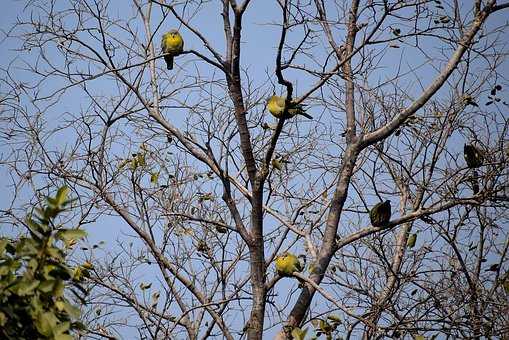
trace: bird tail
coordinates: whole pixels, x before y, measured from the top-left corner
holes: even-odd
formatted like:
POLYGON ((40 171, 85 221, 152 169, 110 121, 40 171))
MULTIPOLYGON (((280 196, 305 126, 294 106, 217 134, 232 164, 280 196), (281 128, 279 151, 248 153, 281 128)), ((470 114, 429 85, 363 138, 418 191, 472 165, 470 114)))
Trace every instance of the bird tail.
POLYGON ((311 118, 313 117, 306 113, 305 108, 305 106, 301 104, 295 104, 290 108, 289 112, 291 116, 300 115, 301 115, 309 119, 313 119, 311 118))
POLYGON ((470 179, 472 187, 472 190, 474 194, 476 194, 478 193, 480 188, 479 187, 479 176, 477 170, 473 170, 472 175, 470 179))
POLYGON ((306 111, 301 111, 297 114, 299 114, 309 119, 313 119, 313 117, 305 112, 306 111))
POLYGON ((172 70, 173 68, 173 58, 174 60, 173 56, 169 55, 165 55, 164 58, 165 61, 167 66, 167 70, 172 70))

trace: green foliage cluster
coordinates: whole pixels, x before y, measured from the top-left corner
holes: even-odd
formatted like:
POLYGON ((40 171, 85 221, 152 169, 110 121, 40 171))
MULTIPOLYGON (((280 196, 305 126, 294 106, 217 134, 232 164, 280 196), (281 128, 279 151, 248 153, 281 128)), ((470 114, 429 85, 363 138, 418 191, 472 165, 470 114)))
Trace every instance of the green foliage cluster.
MULTIPOLYGON (((302 329, 298 327, 294 327, 291 331, 291 339, 294 340, 307 340, 305 339, 314 340, 319 339, 323 334, 327 340, 333 340, 332 334, 342 322, 341 318, 338 316, 333 314, 329 314, 326 319, 318 318, 314 318, 310 321, 314 328, 314 332, 308 337, 306 337, 309 330, 308 328, 302 329)), ((335 338, 336 339, 341 340, 344 338, 335 338)))
POLYGON ((26 225, 29 232, 27 236, 21 237, 16 239, 0 238, 0 339, 40 339, 73 340, 72 331, 85 328, 78 320, 80 316, 80 309, 71 303, 69 299, 65 297, 64 291, 73 292, 78 298, 82 299, 81 295, 86 294, 86 290, 80 284, 88 274, 86 269, 81 266, 71 267, 66 262, 66 252, 61 248, 69 248, 78 240, 86 236, 86 231, 78 229, 67 229, 59 225, 55 225, 55 218, 73 201, 68 199, 69 188, 63 187, 58 190, 55 197, 48 197, 46 206, 41 209, 36 208, 34 213, 26 217, 26 225), (61 242, 65 247, 59 247, 57 242, 61 242))

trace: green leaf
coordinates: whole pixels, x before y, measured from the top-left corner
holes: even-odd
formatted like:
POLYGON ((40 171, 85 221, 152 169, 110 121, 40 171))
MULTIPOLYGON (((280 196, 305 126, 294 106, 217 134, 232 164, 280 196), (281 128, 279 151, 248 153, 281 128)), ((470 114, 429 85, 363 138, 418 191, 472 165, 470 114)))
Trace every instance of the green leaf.
POLYGON ((72 280, 77 281, 81 281, 83 278, 83 272, 81 267, 78 266, 74 268, 72 276, 72 280))
POLYGON ((41 282, 38 287, 38 290, 44 293, 48 293, 52 292, 56 283, 56 280, 47 280, 42 282, 41 282))
POLYGON ((53 294, 55 297, 59 297, 63 296, 64 290, 64 282, 60 280, 57 280, 54 286, 53 293, 53 294))
POLYGON ((200 202, 205 201, 213 200, 214 197, 212 193, 210 192, 208 193, 199 193, 199 195, 198 199, 200 202))
POLYGON ((4 276, 11 272, 11 270, 10 265, 6 262, 1 264, 0 265, 0 276, 4 276))
POLYGON ((56 339, 59 335, 64 335, 63 333, 69 330, 70 326, 70 322, 69 321, 65 321, 58 324, 53 328, 53 333, 56 339))
POLYGON ((63 241, 68 242, 68 241, 81 239, 87 236, 87 232, 85 230, 79 229, 60 229, 55 235, 56 238, 63 241))
POLYGON ((83 268, 88 270, 92 270, 94 267, 92 263, 88 261, 85 261, 82 265, 83 268))
POLYGON ((43 312, 43 302, 38 298, 32 298, 30 302, 31 313, 30 313, 34 319, 37 315, 38 315, 43 312))
POLYGON ((152 174, 151 172, 150 182, 154 184, 157 184, 159 175, 159 173, 153 172, 152 174))
POLYGON ((59 188, 55 197, 56 206, 59 208, 61 208, 67 199, 70 190, 67 186, 63 186, 59 188))
POLYGON ((16 252, 16 248, 12 241, 10 242, 6 245, 5 249, 8 254, 14 255, 16 252))
POLYGON ((308 330, 307 328, 303 330, 297 327, 294 327, 291 333, 293 340, 304 340, 308 330))
POLYGON ((38 241, 42 238, 42 234, 44 234, 48 230, 47 226, 38 223, 29 217, 28 216, 25 220, 26 223, 32 237, 33 237, 38 241))
POLYGON ((320 319, 316 318, 315 318, 311 320, 310 321, 314 328, 318 329, 320 326, 320 319))
POLYGON ((68 334, 63 333, 61 334, 55 335, 53 339, 56 340, 73 340, 74 338, 74 337, 68 334))
POLYGON ((0 312, 0 325, 1 327, 5 326, 6 322, 7 322, 7 318, 5 314, 2 312, 0 312))
POLYGON ((328 322, 324 320, 320 320, 319 326, 320 324, 320 330, 326 334, 330 333, 332 331, 332 327, 331 326, 328 322))
POLYGON ((54 247, 48 247, 46 250, 46 254, 50 256, 50 257, 59 261, 60 262, 64 262, 65 255, 63 251, 61 249, 54 247))
POLYGON ((77 307, 71 304, 67 301, 64 301, 63 304, 63 308, 71 317, 76 319, 80 317, 81 313, 80 309, 77 307))
POLYGON ((16 284, 9 289, 14 293, 19 296, 25 296, 32 292, 39 284, 41 282, 38 280, 27 280, 25 279, 16 284))
POLYGON ((53 312, 43 312, 45 313, 40 313, 37 317, 35 321, 35 325, 40 334, 44 335, 44 336, 48 337, 52 336, 53 332, 53 330, 57 324, 58 320, 56 316, 55 316, 53 312))
POLYGON ((410 235, 407 240, 407 247, 409 248, 413 248, 415 246, 417 238, 417 234, 415 233, 414 233, 410 235))
POLYGON ((86 331, 87 329, 87 328, 82 322, 76 321, 78 322, 73 322, 71 326, 74 330, 75 329, 86 331))
POLYGON ((45 210, 45 215, 44 213, 45 219, 45 221, 48 220, 48 225, 50 220, 56 217, 61 210, 56 207, 51 207, 53 206, 48 205, 45 210))
POLYGON ((138 153, 137 159, 138 163, 139 166, 144 167, 146 165, 145 154, 143 153, 138 153))
POLYGON ((47 205, 47 206, 44 212, 44 216, 47 217, 49 216, 48 213, 49 210, 57 210, 58 206, 58 201, 56 198, 48 197, 50 196, 46 197, 47 205))
POLYGON ((0 257, 3 257, 4 254, 7 246, 10 242, 10 240, 6 238, 0 238, 0 257))
POLYGON ((26 265, 27 272, 34 273, 35 273, 36 270, 39 264, 39 260, 38 259, 34 257, 35 258, 31 258, 26 265))
POLYGON ((54 304, 56 308, 59 312, 62 312, 64 309, 64 302, 61 300, 56 300, 54 304))
POLYGON ((28 238, 22 238, 17 242, 16 247, 16 252, 18 256, 27 256, 34 255, 38 254, 38 249, 39 245, 38 242, 32 239, 28 238))
POLYGON ((138 168, 138 163, 136 158, 133 158, 130 162, 131 171, 132 169, 133 171, 136 170, 137 166, 138 168))
POLYGON ((126 160, 122 160, 118 165, 118 170, 120 170, 124 168, 130 161, 130 159, 124 159, 126 160))
POLYGON ((71 277, 71 275, 67 269, 65 268, 55 266, 54 269, 51 270, 47 273, 53 278, 65 280, 69 280, 71 277))

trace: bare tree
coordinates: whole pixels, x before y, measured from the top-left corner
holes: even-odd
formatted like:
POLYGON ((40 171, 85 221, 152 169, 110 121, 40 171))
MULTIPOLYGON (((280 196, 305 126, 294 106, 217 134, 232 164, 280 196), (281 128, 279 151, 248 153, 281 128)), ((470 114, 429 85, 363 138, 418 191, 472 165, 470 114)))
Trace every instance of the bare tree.
POLYGON ((508 166, 508 123, 506 94, 507 14, 509 3, 494 1, 328 1, 320 0, 234 1, 195 1, 133 0, 125 3, 96 0, 30 0, 2 43, 17 46, 17 57, 2 67, 1 100, 2 166, 8 171, 12 202, 2 210, 4 220, 18 219, 22 206, 17 197, 33 192, 35 201, 56 184, 66 183, 79 198, 76 221, 89 231, 91 245, 77 250, 75 257, 95 263, 87 312, 90 338, 117 337, 136 332, 143 338, 299 338, 294 330, 309 330, 308 335, 350 338, 418 337, 465 338, 508 336, 508 166), (175 69, 167 72, 159 46, 160 36, 171 28, 178 28, 185 40, 184 52, 175 58, 175 69), (285 96, 286 104, 304 104, 313 121, 285 114, 280 120, 270 116, 265 106, 272 92, 285 96), (274 271, 273 259, 285 251, 306 256, 306 270, 287 279, 274 271), (369 211, 377 202, 391 200, 392 214, 389 223, 371 225, 369 211), (464 162, 463 144, 473 144, 482 154, 481 166, 473 169, 464 162))

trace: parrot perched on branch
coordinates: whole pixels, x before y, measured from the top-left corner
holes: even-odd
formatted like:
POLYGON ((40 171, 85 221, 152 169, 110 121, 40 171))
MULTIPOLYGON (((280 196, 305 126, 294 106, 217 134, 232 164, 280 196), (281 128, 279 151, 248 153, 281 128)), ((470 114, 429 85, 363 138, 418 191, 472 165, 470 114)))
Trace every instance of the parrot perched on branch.
MULTIPOLYGON (((286 102, 285 98, 274 94, 268 99, 267 104, 267 108, 270 113, 276 118, 281 119, 283 116, 285 110, 286 102)), ((311 116, 305 112, 305 108, 302 104, 298 104, 293 101, 291 101, 287 110, 289 118, 293 117, 297 115, 301 115, 309 119, 312 119, 312 116, 311 116)))
POLYGON ((387 224, 389 222, 391 214, 391 207, 390 200, 386 200, 385 202, 381 202, 377 204, 370 210, 369 214, 371 222, 371 224, 375 227, 383 226, 387 224))
POLYGON ((173 29, 166 33, 162 37, 161 46, 162 52, 166 54, 164 57, 168 70, 173 70, 173 58, 183 52, 184 40, 180 34, 177 30, 173 29))
POLYGON ((304 269, 297 256, 294 255, 288 252, 285 252, 275 258, 276 269, 279 275, 284 276, 292 276, 292 272, 300 272, 304 269))

